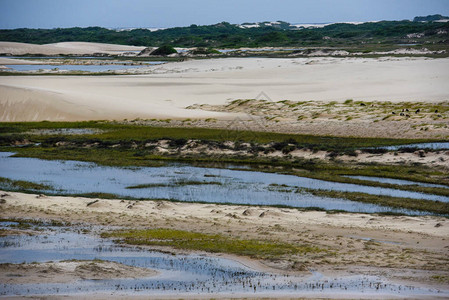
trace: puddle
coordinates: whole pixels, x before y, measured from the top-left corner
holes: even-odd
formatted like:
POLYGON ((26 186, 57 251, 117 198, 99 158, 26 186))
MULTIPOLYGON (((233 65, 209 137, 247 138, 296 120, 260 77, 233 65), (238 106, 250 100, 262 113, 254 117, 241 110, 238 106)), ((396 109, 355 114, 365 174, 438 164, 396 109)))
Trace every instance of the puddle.
MULTIPOLYGON (((399 295, 405 297, 409 296, 432 295, 449 296, 449 291, 440 291, 390 283, 380 277, 359 275, 334 278, 315 272, 310 275, 300 276, 283 275, 260 272, 249 268, 234 260, 203 255, 175 255, 152 251, 136 247, 126 247, 114 244, 111 240, 99 238, 93 235, 80 234, 75 227, 70 228, 58 227, 44 227, 41 235, 29 236, 21 235, 0 237, 0 263, 23 263, 57 261, 74 259, 81 260, 91 260, 98 259, 121 263, 126 265, 153 269, 159 272, 155 277, 134 279, 90 280, 80 280, 75 283, 5 284, 0 284, 0 296, 53 295, 73 294, 77 295, 103 292, 114 295, 144 295, 153 296, 157 295, 168 296, 212 294, 255 296, 298 295, 298 293, 316 295, 324 293, 341 294, 367 293, 379 296, 399 295)), ((97 232, 108 228, 96 227, 91 229, 97 232)), ((0 228, 5 228, 7 223, 0 223, 0 228)))
POLYGON ((415 185, 425 187, 429 187, 444 188, 449 189, 449 186, 434 184, 405 180, 389 178, 382 177, 362 176, 355 176, 354 176, 347 175, 342 177, 345 177, 355 179, 373 181, 383 183, 393 184, 400 185, 415 185))
POLYGON ((66 135, 77 135, 92 134, 96 134, 104 132, 103 130, 92 128, 59 128, 57 129, 34 129, 28 132, 27 133, 27 134, 40 135, 57 135, 61 134, 66 135))
POLYGON ((426 149, 437 150, 442 150, 449 149, 449 142, 437 142, 433 143, 420 143, 414 144, 400 145, 392 146, 378 147, 378 149, 384 149, 390 151, 394 151, 406 148, 426 149))
POLYGON ((328 210, 342 210, 352 212, 398 212, 408 214, 427 214, 422 212, 390 208, 377 205, 339 199, 315 196, 307 193, 297 193, 294 188, 291 192, 279 191, 270 188, 271 184, 286 185, 290 187, 354 192, 419 199, 435 200, 449 203, 449 197, 392 189, 325 181, 288 175, 238 170, 205 168, 195 167, 184 164, 170 163, 162 167, 139 167, 127 168, 99 166, 93 163, 74 161, 51 161, 32 158, 21 158, 9 157, 12 153, 1 152, 0 157, 0 177, 16 180, 22 180, 50 185, 59 192, 66 194, 109 193, 127 197, 150 199, 162 199, 195 202, 225 203, 257 205, 283 205, 293 207, 316 207, 328 210), (147 184, 148 188, 130 188, 128 187, 147 184))

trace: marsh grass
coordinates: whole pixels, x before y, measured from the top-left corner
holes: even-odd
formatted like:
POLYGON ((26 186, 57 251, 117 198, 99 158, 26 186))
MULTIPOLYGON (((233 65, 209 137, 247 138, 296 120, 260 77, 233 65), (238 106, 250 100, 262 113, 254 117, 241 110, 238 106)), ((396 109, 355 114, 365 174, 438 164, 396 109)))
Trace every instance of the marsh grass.
MULTIPOLYGON (((298 159, 293 160, 277 159, 267 159, 260 157, 210 157, 198 155, 194 156, 174 156, 146 154, 140 155, 141 151, 137 149, 85 148, 33 147, 3 147, 2 151, 13 151, 17 153, 15 156, 36 158, 53 160, 58 159, 67 159, 91 162, 103 165, 122 167, 129 166, 158 167, 164 166, 170 162, 187 162, 199 167, 228 168, 228 164, 233 164, 235 169, 239 169, 238 164, 245 170, 280 173, 336 182, 348 183, 413 191, 444 196, 449 196, 449 189, 436 187, 425 187, 414 185, 403 185, 383 183, 344 177, 346 175, 353 175, 382 177, 407 180, 427 183, 448 185, 446 170, 434 167, 430 169, 424 165, 403 165, 399 167, 395 165, 367 164, 348 164, 337 161, 329 161, 298 159)), ((183 181, 177 184, 182 185, 183 181)))
POLYGON ((54 190, 54 187, 50 186, 51 185, 35 183, 27 181, 19 180, 12 180, 7 178, 1 177, 0 178, 0 188, 5 189, 19 191, 43 191, 54 190))
POLYGON ((306 192, 316 196, 320 196, 334 198, 346 199, 359 202, 374 204, 401 209, 429 212, 445 216, 449 216, 449 203, 436 201, 413 199, 380 195, 374 195, 356 192, 343 192, 339 191, 319 190, 302 188, 297 190, 298 193, 306 192))
POLYGON ((100 235, 104 238, 117 238, 124 243, 134 245, 169 246, 177 249, 190 250, 197 250, 215 253, 227 253, 252 257, 257 258, 272 258, 281 257, 285 255, 299 255, 303 254, 323 252, 324 250, 315 246, 302 245, 298 245, 276 242, 252 240, 237 239, 217 234, 214 235, 187 231, 168 229, 147 229, 143 230, 125 230, 121 231, 105 232, 100 235))
POLYGON ((189 180, 182 180, 173 182, 165 183, 157 183, 143 184, 132 186, 125 187, 128 189, 139 189, 147 188, 168 187, 175 187, 193 185, 222 185, 222 183, 218 182, 197 181, 189 180))
POLYGON ((341 137, 275 133, 273 132, 260 132, 219 129, 195 128, 180 128, 149 126, 129 124, 124 124, 102 121, 74 122, 50 122, 45 121, 37 122, 0 123, 0 146, 3 138, 11 133, 22 134, 21 138, 26 138, 36 142, 40 142, 51 141, 57 139, 82 143, 104 142, 107 143, 152 141, 162 139, 170 139, 175 140, 184 139, 186 140, 191 139, 209 141, 227 141, 229 137, 238 137, 239 141, 245 142, 264 143, 292 141, 296 143, 299 148, 304 148, 329 151, 338 150, 366 148, 371 148, 394 145, 399 145, 426 142, 435 142, 441 140, 423 139, 406 139, 372 138, 341 137), (101 129, 101 133, 74 136, 66 135, 60 135, 32 136, 25 133, 34 129, 60 129, 62 128, 74 128, 101 129))

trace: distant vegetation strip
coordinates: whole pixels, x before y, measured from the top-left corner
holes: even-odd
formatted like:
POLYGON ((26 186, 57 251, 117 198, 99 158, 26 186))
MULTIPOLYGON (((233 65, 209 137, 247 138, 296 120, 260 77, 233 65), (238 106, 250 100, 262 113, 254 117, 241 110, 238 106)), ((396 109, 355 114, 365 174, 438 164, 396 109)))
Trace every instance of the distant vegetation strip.
POLYGON ((392 44, 428 41, 439 43, 448 44, 449 22, 416 22, 403 20, 405 21, 390 21, 372 22, 355 25, 342 23, 329 25, 322 28, 309 28, 299 29, 283 21, 271 26, 262 25, 252 28, 245 28, 225 22, 214 25, 179 27, 155 31, 140 29, 117 31, 99 27, 42 29, 6 29, 0 30, 0 41, 22 42, 40 44, 75 41, 107 43, 142 46, 162 46, 168 44, 179 47, 206 47, 225 48, 279 46, 359 46, 363 43, 374 45, 381 43, 392 44))

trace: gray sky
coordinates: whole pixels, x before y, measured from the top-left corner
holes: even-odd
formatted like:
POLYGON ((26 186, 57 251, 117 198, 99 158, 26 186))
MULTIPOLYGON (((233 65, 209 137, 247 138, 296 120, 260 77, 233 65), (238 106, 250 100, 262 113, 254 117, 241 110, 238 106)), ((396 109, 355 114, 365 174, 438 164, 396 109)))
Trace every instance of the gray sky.
POLYGON ((106 27, 164 27, 187 26, 191 24, 213 24, 223 21, 234 23, 283 20, 292 23, 320 23, 331 22, 411 19, 415 16, 420 15, 438 14, 449 15, 449 0, 273 0, 100 0, 0 0, 0 28, 41 28, 101 26, 106 27))

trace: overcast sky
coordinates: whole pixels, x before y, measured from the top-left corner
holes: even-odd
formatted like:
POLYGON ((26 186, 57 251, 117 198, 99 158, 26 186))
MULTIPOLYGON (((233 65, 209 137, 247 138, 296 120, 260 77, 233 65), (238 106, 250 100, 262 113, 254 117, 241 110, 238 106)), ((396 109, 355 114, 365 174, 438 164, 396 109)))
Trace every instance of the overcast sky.
POLYGON ((411 19, 416 16, 421 15, 438 14, 449 15, 449 0, 155 0, 4 0, 0 0, 0 28, 43 28, 100 26, 109 28, 128 27, 164 27, 187 26, 191 24, 213 24, 223 21, 234 23, 283 20, 292 23, 317 23, 355 21, 395 20, 411 19))

